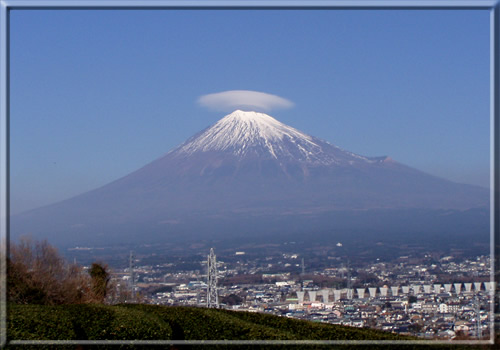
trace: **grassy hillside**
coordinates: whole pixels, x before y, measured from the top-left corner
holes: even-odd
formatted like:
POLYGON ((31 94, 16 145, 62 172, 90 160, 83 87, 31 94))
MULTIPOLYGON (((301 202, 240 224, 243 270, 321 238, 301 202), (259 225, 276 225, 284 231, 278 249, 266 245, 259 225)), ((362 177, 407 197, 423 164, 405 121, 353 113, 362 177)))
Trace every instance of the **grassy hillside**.
MULTIPOLYGON (((193 340, 362 340, 400 340, 411 339, 392 334, 368 329, 362 329, 304 321, 270 315, 201 308, 155 306, 151 305, 117 305, 113 306, 92 304, 47 306, 39 305, 9 305, 8 318, 8 340, 193 340)), ((293 348, 321 348, 321 346, 306 346, 292 346, 293 348)), ((172 348, 193 348, 193 346, 177 346, 172 348)), ((164 345, 155 348, 171 348, 164 345)), ((291 348, 288 344, 280 348, 291 348)), ((409 346, 405 348, 415 348, 415 346, 409 346)), ((219 346, 220 349, 228 346, 219 346)), ((266 346, 272 348, 277 346, 266 346)))

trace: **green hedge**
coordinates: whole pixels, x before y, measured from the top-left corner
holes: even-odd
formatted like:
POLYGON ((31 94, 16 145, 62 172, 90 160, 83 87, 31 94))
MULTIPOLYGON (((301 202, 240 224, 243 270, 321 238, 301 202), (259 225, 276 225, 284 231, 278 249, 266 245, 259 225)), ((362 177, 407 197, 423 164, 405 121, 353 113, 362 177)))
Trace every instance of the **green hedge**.
POLYGON ((133 308, 89 304, 87 305, 67 305, 53 306, 31 305, 10 305, 8 311, 8 338, 20 340, 114 340, 126 339, 128 340, 139 339, 145 340, 149 339, 154 340, 171 339, 172 331, 168 322, 166 322, 152 314, 149 314, 133 308))
POLYGON ((236 312, 224 310, 217 310, 223 313, 228 313, 238 318, 251 322, 260 324, 270 328, 277 329, 296 335, 298 339, 311 339, 334 340, 342 339, 345 340, 387 340, 410 339, 416 338, 402 337, 395 334, 369 329, 362 329, 337 325, 333 325, 300 320, 284 317, 278 317, 273 315, 242 312, 236 312))
POLYGON ((59 306, 25 305, 11 305, 8 310, 8 339, 33 340, 43 340, 76 339, 76 334, 73 325, 71 314, 65 309, 59 306))
MULTIPOLYGON (((388 348, 407 349, 456 349, 456 346, 447 346, 405 345, 404 340, 412 338, 369 329, 362 329, 311 322, 264 314, 200 308, 121 304, 113 306, 92 304, 83 305, 64 305, 54 306, 32 305, 8 305, 8 327, 7 331, 9 340, 183 340, 325 340, 369 340, 402 340, 401 344, 388 348)), ((200 346, 169 345, 147 346, 120 346, 120 348, 165 349, 323 349, 329 349, 334 346, 312 345, 288 345, 230 346, 226 345, 200 346)), ((386 349, 388 345, 335 345, 335 349, 386 349)), ((43 346, 22 346, 22 348, 51 349, 55 347, 50 345, 43 346)), ((84 349, 109 348, 105 346, 85 346, 84 349)), ((74 346, 57 347, 74 349, 74 346)), ((16 347, 8 344, 7 348, 16 347)), ((468 349, 474 347, 461 346, 468 349)))
POLYGON ((283 339, 298 339, 295 335, 279 329, 275 329, 261 324, 240 319, 234 316, 235 312, 230 314, 225 313, 220 310, 197 308, 179 307, 171 307, 147 305, 125 305, 125 307, 142 309, 146 313, 153 314, 170 323, 173 330, 173 339, 186 340, 225 340, 229 339, 236 340, 283 339))
MULTIPOLYGON (((115 306, 91 304, 75 305, 46 306, 40 305, 9 305, 8 314, 8 340, 167 340, 276 340, 377 339, 403 340, 408 338, 380 331, 323 324, 263 314, 199 308, 124 304, 115 306)), ((313 349, 332 348, 325 346, 299 346, 284 345, 280 346, 259 346, 259 348, 272 348, 313 349)), ((209 348, 256 348, 251 346, 226 346, 220 345, 209 348)), ((188 348, 199 348, 196 346, 173 346, 177 349, 188 348)), ((155 346, 154 348, 169 348, 169 346, 155 346)), ((347 346, 341 348, 358 348, 358 346, 347 346)), ((153 348, 152 345, 141 348, 153 348)), ((409 346, 405 348, 416 348, 409 346)))

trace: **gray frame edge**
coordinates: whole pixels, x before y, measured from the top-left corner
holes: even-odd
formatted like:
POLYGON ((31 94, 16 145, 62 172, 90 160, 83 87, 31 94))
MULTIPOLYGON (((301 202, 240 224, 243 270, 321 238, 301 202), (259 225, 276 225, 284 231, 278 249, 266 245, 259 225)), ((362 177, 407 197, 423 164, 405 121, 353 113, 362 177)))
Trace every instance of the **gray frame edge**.
POLYGON ((223 0, 108 0, 2 0, 9 8, 16 9, 28 8, 33 9, 83 8, 92 9, 135 9, 139 8, 146 9, 198 8, 207 9, 222 9, 226 8, 235 9, 255 8, 260 9, 270 9, 274 8, 289 9, 364 9, 486 9, 491 9, 496 6, 498 0, 309 0, 223 0))
POLYGON ((500 103, 499 99, 500 87, 500 62, 499 58, 500 54, 500 6, 497 1, 491 10, 490 19, 490 126, 490 139, 491 143, 490 166, 490 228, 491 236, 490 240, 491 272, 490 280, 495 283, 492 297, 491 314, 493 315, 490 339, 494 344, 495 336, 495 332, 499 330, 497 326, 496 319, 500 318, 500 288, 498 284, 500 273, 500 182, 499 170, 500 160, 500 103))
POLYGON ((500 48, 500 9, 499 0, 445 0, 441 1, 429 0, 310 0, 293 0, 289 1, 271 0, 244 0, 240 1, 228 0, 205 1, 201 0, 143 0, 77 0, 73 1, 61 0, 0 0, 0 347, 7 345, 7 263, 9 240, 9 65, 9 10, 14 9, 172 9, 183 9, 244 9, 248 8, 265 9, 371 9, 482 9, 491 11, 490 20, 490 142, 491 147, 490 164, 490 178, 491 194, 490 198, 491 258, 491 281, 495 282, 494 296, 491 310, 493 317, 490 335, 490 340, 460 341, 438 341, 428 340, 406 341, 374 340, 341 340, 295 341, 231 340, 227 341, 213 340, 191 340, 177 341, 173 340, 151 341, 136 340, 112 341, 87 341, 51 340, 39 341, 13 340, 8 344, 17 345, 63 345, 76 344, 80 345, 119 344, 126 345, 193 344, 205 345, 214 344, 241 345, 248 344, 312 344, 355 344, 359 345, 378 344, 458 344, 494 344, 495 332, 495 318, 500 318, 500 258, 500 180, 499 174, 500 154, 500 105, 499 101, 500 85, 500 64, 499 60, 500 48))
POLYGON ((0 347, 3 347, 7 341, 7 259, 8 255, 9 199, 9 152, 9 148, 8 93, 8 29, 9 25, 8 20, 8 11, 7 4, 2 0, 0 2, 0 347))

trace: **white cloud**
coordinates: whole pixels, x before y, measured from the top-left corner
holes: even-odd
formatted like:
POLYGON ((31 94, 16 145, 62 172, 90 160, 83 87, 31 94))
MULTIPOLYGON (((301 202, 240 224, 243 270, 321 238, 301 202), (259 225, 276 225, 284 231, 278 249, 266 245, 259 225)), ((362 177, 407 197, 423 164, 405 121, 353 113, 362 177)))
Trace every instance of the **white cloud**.
POLYGON ((198 99, 198 103, 203 106, 217 111, 230 112, 239 109, 268 112, 274 109, 281 109, 293 107, 293 102, 281 97, 274 95, 261 92, 245 90, 231 90, 202 96, 198 99))

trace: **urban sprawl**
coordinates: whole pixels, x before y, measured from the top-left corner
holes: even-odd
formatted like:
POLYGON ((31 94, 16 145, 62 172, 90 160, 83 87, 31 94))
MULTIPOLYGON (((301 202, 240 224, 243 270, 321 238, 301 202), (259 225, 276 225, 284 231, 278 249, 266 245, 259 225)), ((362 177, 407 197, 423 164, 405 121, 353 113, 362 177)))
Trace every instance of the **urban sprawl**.
POLYGON ((332 266, 319 269, 309 269, 300 254, 285 254, 253 260, 248 258, 245 251, 235 251, 229 260, 210 258, 197 261, 201 269, 174 269, 174 263, 151 265, 141 265, 141 259, 131 255, 129 267, 113 271, 113 279, 116 290, 113 297, 120 302, 140 302, 153 304, 201 307, 216 307, 249 312, 258 312, 319 322, 357 327, 368 327, 401 334, 412 335, 428 339, 489 339, 493 321, 491 312, 494 289, 490 274, 490 256, 464 257, 443 256, 438 259, 414 259, 402 256, 389 262, 380 261, 355 267, 348 264, 332 261, 332 266), (212 274, 208 273, 210 263, 215 263, 212 274), (209 294, 216 295, 215 300, 207 298, 209 294))

